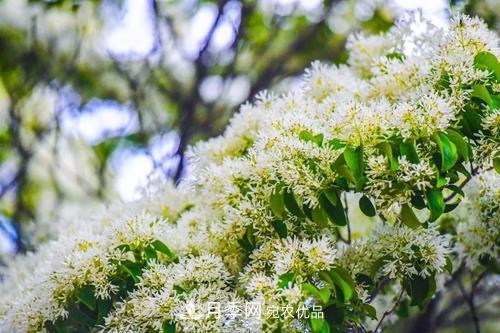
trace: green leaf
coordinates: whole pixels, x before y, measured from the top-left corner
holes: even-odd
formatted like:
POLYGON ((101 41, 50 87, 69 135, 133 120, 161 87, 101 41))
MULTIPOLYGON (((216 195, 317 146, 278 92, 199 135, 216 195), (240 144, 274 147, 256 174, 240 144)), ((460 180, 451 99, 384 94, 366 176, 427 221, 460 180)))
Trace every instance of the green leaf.
POLYGON ((281 238, 286 238, 287 236, 287 229, 286 224, 282 221, 278 220, 270 222, 280 237, 281 238))
POLYGON ((406 158, 409 162, 414 163, 414 164, 419 163, 419 159, 414 140, 404 140, 400 145, 400 151, 401 155, 406 156, 406 158))
POLYGON ((166 255, 174 262, 178 260, 177 256, 174 252, 169 249, 167 245, 165 245, 162 241, 158 240, 154 240, 151 245, 158 251, 165 254, 166 255))
POLYGON ((415 229, 422 225, 421 224, 412 209, 408 204, 404 204, 402 207, 401 212, 401 219, 404 224, 409 227, 413 229, 415 229))
POLYGON ((494 168, 498 174, 499 172, 500 174, 500 156, 496 156, 493 160, 493 164, 494 168))
POLYGON ((112 301, 108 299, 99 299, 97 302, 98 312, 97 324, 104 324, 105 319, 112 308, 112 301))
POLYGON ((500 81, 500 64, 498 60, 495 55, 489 52, 484 51, 477 54, 474 59, 474 64, 478 69, 483 70, 487 70, 495 75, 497 81, 500 81))
POLYGON ((360 306, 360 307, 365 314, 370 318, 375 319, 377 319, 376 310, 374 307, 369 304, 363 303, 360 306))
POLYGON ((323 288, 320 290, 317 289, 317 287, 309 283, 303 283, 301 287, 305 291, 312 295, 317 297, 318 298, 325 304, 329 301, 331 296, 331 292, 329 288, 323 288))
POLYGON ((438 171, 438 173, 436 175, 436 188, 441 188, 445 186, 447 182, 446 178, 441 177, 441 176, 438 171))
POLYGON ((349 283, 344 280, 336 271, 332 270, 329 273, 330 276, 335 285, 337 285, 341 290, 344 296, 345 303, 346 302, 348 302, 351 298, 353 294, 353 291, 349 283))
POLYGON ((337 196, 336 204, 334 206, 330 201, 324 193, 319 196, 319 202, 321 207, 326 213, 331 222, 339 226, 345 226, 347 223, 346 215, 339 197, 337 196))
POLYGON ((337 139, 333 139, 329 141, 328 141, 327 145, 336 150, 344 148, 347 145, 342 141, 337 139))
POLYGON ((447 272, 448 270, 448 273, 452 274, 453 272, 453 264, 451 258, 448 256, 446 256, 446 264, 444 268, 445 268, 447 272))
POLYGON ((299 139, 300 139, 307 142, 313 140, 313 134, 306 130, 302 130, 299 134, 299 139))
POLYGON ((445 187, 457 194, 463 197, 465 197, 465 194, 463 190, 459 187, 451 184, 452 185, 448 185, 445 187))
POLYGON ((135 283, 139 282, 139 278, 142 274, 142 270, 143 268, 142 264, 130 261, 131 260, 125 260, 120 263, 120 267, 131 276, 135 283))
POLYGON ((276 189, 271 193, 270 200, 270 206, 271 210, 275 216, 281 219, 283 219, 283 214, 285 210, 283 195, 278 189, 276 189))
POLYGON ((93 311, 96 309, 95 305, 94 288, 90 286, 85 286, 76 290, 75 296, 84 304, 90 309, 93 311))
POLYGON ((336 205, 338 197, 337 193, 335 189, 327 189, 329 190, 325 190, 324 193, 325 195, 332 205, 336 205))
POLYGON ((163 333, 175 333, 176 330, 175 323, 176 322, 168 321, 163 324, 163 333))
POLYGON ((124 252, 127 252, 131 250, 130 246, 127 244, 122 244, 118 246, 115 248, 124 252))
POLYGON ((292 281, 293 283, 293 281, 295 277, 295 273, 291 272, 287 272, 279 276, 279 280, 278 284, 280 288, 285 289, 287 289, 289 286, 292 281))
POLYGON ((312 318, 310 319, 311 323, 311 326, 313 333, 326 333, 330 332, 328 322, 323 318, 312 318))
POLYGON ((303 218, 304 214, 302 210, 297 202, 296 198, 291 189, 285 189, 283 193, 283 197, 285 206, 293 215, 303 218))
POLYGON ((388 54, 387 53, 386 58, 391 59, 405 60, 403 59, 405 58, 404 54, 403 54, 399 52, 392 52, 388 54))
POLYGON ((319 227, 324 228, 328 226, 328 216, 321 207, 321 206, 318 205, 312 209, 311 215, 312 219, 319 227))
POLYGON ((365 195, 364 195, 360 198, 359 202, 359 206, 362 212, 367 216, 372 217, 376 215, 375 207, 373 205, 369 198, 365 195))
POLYGON ((364 165, 363 146, 361 145, 355 149, 350 146, 346 146, 344 152, 344 158, 348 166, 352 171, 353 175, 355 179, 356 189, 357 191, 361 191, 366 179, 364 175, 364 165))
POLYGON ((398 161, 394 158, 391 145, 389 142, 385 141, 381 143, 376 146, 387 156, 389 163, 389 165, 391 172, 395 172, 399 167, 399 165, 398 161))
POLYGON ((428 191, 426 196, 427 198, 427 205, 431 212, 430 218, 430 221, 434 221, 443 213, 445 208, 445 204, 442 192, 441 191, 436 189, 431 189, 433 190, 428 191))
POLYGON ((476 84, 473 86, 473 90, 472 97, 478 98, 486 103, 491 106, 493 106, 493 100, 488 91, 486 87, 482 84, 476 84))
POLYGON ((149 260, 147 261, 155 260, 157 257, 156 251, 154 247, 151 245, 149 246, 147 246, 144 250, 146 257, 149 260))
POLYGON ((304 130, 299 133, 299 138, 304 141, 308 142, 312 142, 321 147, 323 140, 324 137, 322 133, 315 135, 306 130, 304 130))
POLYGON ((341 165, 337 167, 336 171, 342 176, 350 182, 354 184, 356 183, 356 179, 353 174, 352 172, 347 165, 341 165))
POLYGON ((322 133, 315 135, 313 138, 313 142, 316 143, 317 146, 321 147, 323 142, 324 135, 322 133))
POLYGON ((468 161, 469 159, 469 145, 464 139, 461 134, 453 130, 449 129, 446 134, 452 143, 456 146, 458 154, 465 160, 463 161, 468 161))
POLYGON ((420 210, 425 208, 427 207, 424 200, 423 199, 420 195, 413 195, 411 199, 411 203, 413 207, 420 210))
POLYGON ((456 163, 458 155, 457 154, 457 150, 456 146, 452 143, 444 133, 436 133, 433 137, 439 148, 442 159, 441 164, 441 170, 446 171, 450 169, 456 163))
POLYGON ((414 275, 406 285, 405 288, 407 292, 411 299, 411 305, 417 305, 421 306, 425 304, 433 295, 436 289, 436 284, 434 275, 429 276, 424 278, 418 275, 414 275))
POLYGON ((250 253, 255 249, 255 238, 253 234, 253 226, 249 225, 241 239, 238 239, 238 242, 241 247, 245 250, 250 253))

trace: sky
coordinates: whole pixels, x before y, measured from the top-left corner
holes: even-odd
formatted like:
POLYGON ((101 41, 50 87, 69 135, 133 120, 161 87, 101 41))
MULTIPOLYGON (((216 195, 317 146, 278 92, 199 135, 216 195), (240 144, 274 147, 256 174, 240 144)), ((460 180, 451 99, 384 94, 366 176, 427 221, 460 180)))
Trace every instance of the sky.
MULTIPOLYGON (((163 167, 167 169, 175 165, 176 161, 167 159, 175 149, 177 138, 174 132, 162 137, 154 139, 151 153, 139 150, 118 152, 111 162, 111 166, 115 174, 115 187, 120 197, 126 201, 135 200, 140 194, 140 187, 146 185, 154 169, 155 163, 163 163, 163 167)), ((125 9, 120 20, 110 32, 107 41, 108 52, 118 55, 130 54, 140 57, 148 52, 154 44, 154 38, 151 32, 152 26, 150 0, 125 0, 125 9)), ((94 101, 94 105, 88 105, 89 111, 76 118, 72 119, 68 126, 75 130, 90 144, 94 144, 103 139, 103 132, 109 136, 118 131, 133 132, 138 125, 135 113, 129 107, 94 101)), ((188 56, 197 54, 200 43, 205 37, 216 16, 216 9, 214 4, 206 4, 200 8, 189 23, 188 32, 182 43, 183 51, 188 56)), ((447 2, 443 0, 392 0, 398 9, 411 11, 420 10, 423 16, 439 26, 447 25, 447 2)), ((223 48, 230 43, 234 37, 232 22, 228 21, 222 23, 214 35, 214 41, 211 47, 218 48, 223 48)), ((212 89, 204 89, 201 85, 201 93, 208 99, 217 99, 217 87, 222 88, 222 82, 215 77, 205 83, 212 89)), ((301 6, 306 10, 312 11, 322 0, 299 0, 301 6)), ((297 0, 274 0, 285 5, 297 0)), ((238 20, 237 15, 228 15, 229 20, 238 20)), ((245 89, 244 82, 240 89, 245 89)))

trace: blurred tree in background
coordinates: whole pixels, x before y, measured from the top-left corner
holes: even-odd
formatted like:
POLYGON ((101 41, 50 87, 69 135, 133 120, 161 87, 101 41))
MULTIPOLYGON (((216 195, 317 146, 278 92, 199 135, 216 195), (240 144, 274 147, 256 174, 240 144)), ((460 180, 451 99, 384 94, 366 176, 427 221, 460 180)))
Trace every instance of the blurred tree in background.
POLYGON ((109 36, 127 13, 126 1, 24 1, 0 0, 0 121, 0 209, 3 229, 17 240, 17 247, 23 251, 47 236, 50 226, 35 228, 35 221, 53 219, 64 207, 113 197, 112 175, 109 165, 111 157, 118 151, 138 149, 151 156, 155 169, 177 181, 185 171, 186 163, 184 156, 186 146, 194 141, 219 134, 238 105, 261 90, 293 85, 293 77, 316 58, 338 63, 344 60, 343 44, 348 33, 354 30, 370 32, 385 31, 392 25, 394 14, 388 3, 367 1, 286 2, 272 1, 150 1, 147 8, 148 20, 143 28, 144 40, 152 39, 151 47, 143 52, 113 50, 108 44, 109 36), (130 116, 120 128, 107 128, 104 123, 101 130, 92 128, 96 122, 87 125, 84 131, 99 132, 93 138, 85 140, 74 128, 74 121, 102 107, 119 109, 130 116), (152 151, 166 142, 172 149, 160 156, 152 151), (14 224, 16 230, 10 230, 8 220, 14 224))

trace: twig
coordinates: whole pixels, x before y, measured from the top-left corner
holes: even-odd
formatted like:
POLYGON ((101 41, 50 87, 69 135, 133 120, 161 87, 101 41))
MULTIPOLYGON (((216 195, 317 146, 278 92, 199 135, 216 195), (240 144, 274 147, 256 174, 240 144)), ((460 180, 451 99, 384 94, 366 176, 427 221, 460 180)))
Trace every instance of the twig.
POLYGON ((396 301, 391 309, 387 311, 385 311, 383 315, 379 321, 374 331, 376 333, 379 329, 382 324, 382 323, 386 316, 387 316, 394 312, 399 304, 400 301, 404 292, 404 280, 401 286, 401 291, 396 301))
POLYGON ((348 211, 349 213, 348 206, 347 195, 345 192, 343 196, 344 202, 344 210, 346 218, 348 235, 347 242, 350 246, 352 238, 351 235, 351 230, 349 218, 348 211))
POLYGON ((474 300, 474 292, 472 288, 470 294, 467 293, 463 284, 461 280, 457 280, 457 284, 462 295, 469 307, 471 315, 475 328, 476 333, 480 333, 480 327, 479 318, 475 307, 474 300))

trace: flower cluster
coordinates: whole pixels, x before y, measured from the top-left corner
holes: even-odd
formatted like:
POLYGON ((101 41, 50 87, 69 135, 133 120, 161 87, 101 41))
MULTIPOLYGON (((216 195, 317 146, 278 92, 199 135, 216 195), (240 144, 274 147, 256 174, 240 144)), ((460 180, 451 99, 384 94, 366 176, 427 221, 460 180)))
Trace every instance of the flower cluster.
MULTIPOLYGON (((498 72, 498 38, 480 21, 459 15, 446 32, 430 27, 427 35, 408 32, 414 21, 403 22, 383 36, 353 36, 347 45, 351 55, 347 65, 333 66, 315 63, 306 73, 302 89, 280 96, 261 92, 255 105, 245 105, 222 136, 190 148, 192 172, 177 188, 161 184, 159 190, 148 191, 142 200, 127 207, 120 205, 109 207, 105 215, 83 221, 79 229, 70 228, 32 254, 17 259, 5 269, 0 312, 2 331, 53 331, 60 327, 78 330, 101 328, 105 332, 139 331, 190 332, 303 332, 347 331, 378 316, 371 303, 383 281, 392 282, 392 290, 403 290, 416 306, 427 302, 436 286, 435 275, 444 272, 451 249, 449 236, 440 234, 434 221, 453 208, 448 199, 461 192, 457 182, 471 178, 477 169, 499 165, 497 155, 480 158, 484 140, 492 151, 498 151, 498 72), (208 304, 227 304, 241 300, 309 315, 258 315, 248 318, 213 314, 208 304), (365 229, 357 218, 359 209, 377 226, 365 229), (425 288, 424 298, 417 288, 425 288)), ((484 256, 497 257, 497 246, 498 232, 498 174, 491 172, 482 176, 481 205, 463 203, 465 221, 458 229, 456 247, 470 267, 484 256), (478 209, 480 220, 471 223, 469 210, 478 209)))

